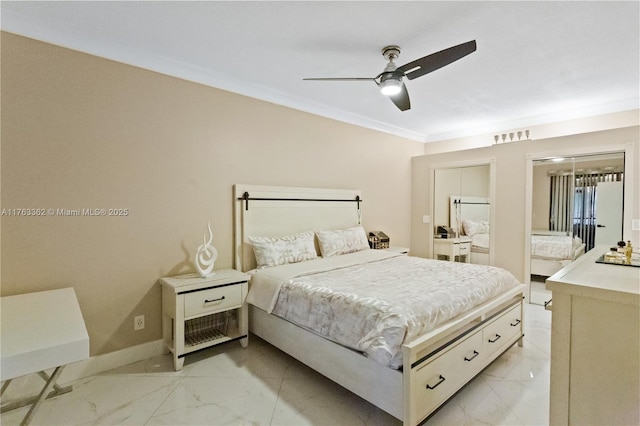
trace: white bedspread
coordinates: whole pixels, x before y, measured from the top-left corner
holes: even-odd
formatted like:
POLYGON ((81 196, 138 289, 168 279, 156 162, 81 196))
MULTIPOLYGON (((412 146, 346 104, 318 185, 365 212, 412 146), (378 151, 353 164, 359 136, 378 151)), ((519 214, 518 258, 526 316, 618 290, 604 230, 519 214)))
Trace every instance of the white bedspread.
POLYGON ((350 348, 360 351, 380 363, 395 368, 402 366, 401 346, 441 324, 519 284, 516 278, 506 270, 489 266, 440 261, 400 255, 377 250, 368 250, 352 254, 259 270, 253 274, 248 302, 311 330, 320 335, 350 348))
POLYGON ((579 238, 574 238, 571 236, 545 235, 532 235, 531 248, 531 256, 539 259, 556 260, 570 260, 574 258, 574 254, 575 248, 579 247, 582 242, 579 238))

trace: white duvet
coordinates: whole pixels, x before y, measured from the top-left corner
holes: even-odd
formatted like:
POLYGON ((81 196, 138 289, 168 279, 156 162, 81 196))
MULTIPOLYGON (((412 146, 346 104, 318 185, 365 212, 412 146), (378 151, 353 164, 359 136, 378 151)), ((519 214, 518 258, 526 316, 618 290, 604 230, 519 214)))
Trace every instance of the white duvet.
POLYGON ((381 364, 396 368, 402 365, 401 348, 402 344, 430 331, 439 325, 519 284, 516 278, 506 270, 489 266, 439 261, 395 254, 377 250, 366 250, 356 253, 257 270, 252 274, 250 290, 247 301, 270 313, 277 315, 338 343, 364 353, 381 364))
POLYGON ((575 249, 582 244, 582 240, 579 238, 570 236, 554 235, 532 235, 531 246, 531 255, 536 258, 551 260, 570 260, 574 258, 575 249))

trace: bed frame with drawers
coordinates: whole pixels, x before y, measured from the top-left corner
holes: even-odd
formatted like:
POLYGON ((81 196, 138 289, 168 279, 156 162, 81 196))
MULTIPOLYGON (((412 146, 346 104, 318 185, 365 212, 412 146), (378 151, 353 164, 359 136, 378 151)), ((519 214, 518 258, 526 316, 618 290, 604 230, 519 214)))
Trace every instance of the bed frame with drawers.
MULTIPOLYGON (((395 370, 384 366, 355 351, 334 343, 289 322, 253 306, 249 306, 249 330, 253 333, 332 380, 409 425, 416 425, 432 415, 438 408, 495 359, 517 342, 522 347, 523 327, 523 294, 525 285, 521 285, 439 326, 430 332, 403 345, 403 369, 395 370)), ((255 267, 255 258, 247 241, 248 236, 289 235, 312 229, 341 229, 361 223, 361 191, 243 185, 234 185, 234 198, 236 269, 247 271, 255 267)))

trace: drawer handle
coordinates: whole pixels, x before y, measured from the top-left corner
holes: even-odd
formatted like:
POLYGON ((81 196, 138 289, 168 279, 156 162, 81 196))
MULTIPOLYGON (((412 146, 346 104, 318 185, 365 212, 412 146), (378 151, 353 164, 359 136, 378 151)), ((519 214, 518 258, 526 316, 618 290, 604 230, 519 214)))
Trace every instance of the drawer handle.
POLYGON ((475 349, 473 352, 473 355, 469 358, 465 357, 464 360, 467 361, 471 361, 479 355, 479 351, 478 353, 475 349))
POLYGON ((492 340, 493 339, 488 339, 489 344, 490 343, 494 343, 502 337, 500 335, 496 333, 495 335, 496 337, 492 340))
POLYGON ((205 299, 204 303, 206 304, 207 303, 211 303, 221 301, 225 299, 225 296, 223 296, 221 297, 216 299, 208 300, 205 299))
POLYGON ((516 319, 515 322, 510 323, 510 325, 515 327, 516 326, 522 322, 518 319, 516 319))
POLYGON ((429 384, 426 385, 426 389, 432 390, 436 388, 445 381, 445 378, 441 375, 439 375, 439 380, 434 386, 430 386, 429 384))

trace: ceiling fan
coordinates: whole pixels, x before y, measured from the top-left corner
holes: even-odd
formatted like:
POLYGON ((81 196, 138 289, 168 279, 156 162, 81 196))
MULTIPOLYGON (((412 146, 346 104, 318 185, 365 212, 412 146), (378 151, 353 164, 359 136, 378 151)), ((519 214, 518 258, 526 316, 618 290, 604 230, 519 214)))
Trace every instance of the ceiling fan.
POLYGON ((387 46, 382 49, 382 55, 389 61, 383 72, 372 78, 305 78, 302 80, 333 81, 374 81, 379 87, 382 94, 387 95, 396 106, 402 111, 410 110, 410 101, 408 93, 403 81, 403 76, 411 80, 434 71, 468 55, 476 50, 476 41, 473 40, 468 42, 448 48, 413 61, 399 67, 393 61, 398 58, 400 51, 400 47, 393 45, 387 46))

